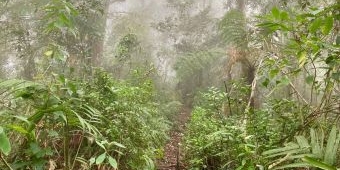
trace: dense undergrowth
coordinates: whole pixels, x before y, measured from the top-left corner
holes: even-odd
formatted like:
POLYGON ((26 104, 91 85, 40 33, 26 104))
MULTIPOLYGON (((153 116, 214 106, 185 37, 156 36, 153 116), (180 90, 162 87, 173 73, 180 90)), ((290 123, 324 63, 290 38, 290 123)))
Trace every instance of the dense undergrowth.
POLYGON ((1 131, 1 135, 2 163, 0 167, 18 169, 26 168, 33 169, 53 169, 59 167, 64 167, 68 169, 106 169, 110 167, 124 169, 155 169, 154 159, 162 156, 164 143, 167 139, 167 131, 170 125, 168 118, 180 105, 163 103, 165 108, 157 100, 157 94, 152 80, 143 76, 136 71, 131 80, 142 79, 141 81, 116 81, 106 72, 97 69, 91 80, 68 79, 62 75, 54 75, 48 79, 33 82, 21 80, 2 80, 0 84, 1 90, 1 131), (9 146, 8 144, 7 140, 11 141, 9 146), (162 113, 161 110, 168 110, 162 113))
MULTIPOLYGON (((172 0, 154 1, 96 0, 56 0, 48 1, 26 0, 2 0, 0 5, 0 45, 0 169, 21 169, 36 170, 77 169, 152 170, 157 169, 154 161, 164 156, 164 145, 168 139, 168 133, 172 126, 176 128, 177 115, 183 102, 186 107, 192 106, 192 114, 183 138, 183 148, 187 169, 198 170, 264 170, 268 169, 338 170, 340 165, 340 34, 340 4, 334 0, 281 0, 225 1, 225 9, 217 8, 216 1, 172 0), (157 18, 158 12, 168 13, 157 18), (222 10, 224 17, 216 18, 222 10), (158 5, 163 11, 152 9, 158 5), (213 11, 212 5, 221 11, 213 11), (116 4, 119 10, 111 9, 116 4)), ((177 165, 182 164, 181 153, 177 152, 177 165)))
MULTIPOLYGON (((329 170, 336 168, 331 166, 339 166, 339 153, 340 131, 336 126, 332 126, 332 122, 314 125, 304 132, 299 129, 303 123, 302 119, 308 115, 309 111, 306 106, 297 104, 297 101, 285 99, 276 99, 268 100, 261 109, 252 110, 249 116, 249 122, 245 123, 244 107, 248 104, 241 100, 237 95, 230 93, 226 93, 216 88, 212 88, 199 94, 196 101, 184 140, 185 144, 186 158, 189 165, 189 169, 235 169, 239 170, 244 169, 278 169, 303 167, 307 168, 313 166, 329 170), (230 103, 231 110, 224 105, 230 103), (280 147, 286 142, 285 147, 280 147)), ((241 88, 249 89, 248 85, 241 88)), ((242 92, 238 88, 237 92, 242 92)))
MULTIPOLYGON (((336 3, 322 8, 311 8, 298 11, 280 10, 274 7, 267 15, 260 16, 258 27, 264 32, 264 42, 276 35, 283 40, 271 40, 271 45, 264 45, 266 53, 255 62, 252 82, 240 80, 245 83, 232 83, 220 88, 208 88, 197 95, 192 115, 185 138, 186 159, 189 165, 189 169, 204 169, 211 170, 234 169, 238 170, 273 169, 313 169, 334 170, 339 169, 340 163, 339 92, 339 47, 340 41, 338 33, 339 23, 339 4, 336 3), (304 86, 298 89, 299 82, 303 82, 304 86)), ((244 47, 233 51, 243 51, 244 47)), ((246 63, 252 62, 250 57, 246 63)), ((229 34, 225 36, 233 36, 229 34)))

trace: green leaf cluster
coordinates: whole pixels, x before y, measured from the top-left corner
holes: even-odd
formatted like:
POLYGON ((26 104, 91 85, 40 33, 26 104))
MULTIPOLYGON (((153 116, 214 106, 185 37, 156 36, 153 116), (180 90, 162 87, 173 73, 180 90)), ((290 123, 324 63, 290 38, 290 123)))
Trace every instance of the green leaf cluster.
POLYGON ((296 142, 289 143, 284 147, 265 151, 262 154, 268 158, 277 158, 269 167, 269 169, 280 169, 298 167, 317 167, 326 170, 334 170, 337 168, 333 167, 338 159, 338 154, 340 143, 340 132, 336 126, 333 126, 331 130, 328 135, 328 138, 325 138, 325 133, 321 130, 316 130, 313 128, 310 129, 310 143, 305 136, 295 136, 296 142))
POLYGON ((0 85, 1 89, 0 94, 1 99, 4 103, 0 105, 1 111, 1 123, 12 135, 8 136, 1 126, 0 140, 1 139, 0 151, 8 156, 8 161, 12 167, 19 168, 32 167, 40 169, 44 167, 53 160, 62 160, 55 163, 57 167, 67 167, 71 169, 83 166, 90 168, 101 166, 110 166, 115 168, 119 167, 129 169, 138 169, 148 165, 156 158, 156 153, 163 145, 167 138, 168 123, 165 117, 160 111, 160 107, 154 102, 156 93, 151 80, 143 78, 136 84, 126 81, 116 81, 106 72, 97 70, 92 80, 76 80, 62 75, 54 74, 49 81, 39 82, 20 80, 1 80, 0 85), (18 151, 23 149, 27 151, 23 153, 18 151), (13 138, 14 133, 19 138, 13 138), (10 140, 13 145, 8 145, 10 140), (151 158, 146 161, 145 157, 151 158))

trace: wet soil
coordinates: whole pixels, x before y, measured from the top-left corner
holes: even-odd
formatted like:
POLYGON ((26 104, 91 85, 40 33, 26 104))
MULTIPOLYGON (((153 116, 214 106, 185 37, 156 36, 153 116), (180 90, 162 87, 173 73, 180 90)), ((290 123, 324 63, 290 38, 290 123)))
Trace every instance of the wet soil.
POLYGON ((190 117, 191 110, 188 108, 182 108, 179 114, 176 115, 172 129, 169 133, 170 139, 164 148, 164 156, 163 158, 158 160, 157 163, 157 170, 185 170, 186 168, 185 164, 183 160, 184 156, 184 152, 182 152, 182 146, 181 146, 184 133, 186 129, 186 124, 188 121, 190 117))

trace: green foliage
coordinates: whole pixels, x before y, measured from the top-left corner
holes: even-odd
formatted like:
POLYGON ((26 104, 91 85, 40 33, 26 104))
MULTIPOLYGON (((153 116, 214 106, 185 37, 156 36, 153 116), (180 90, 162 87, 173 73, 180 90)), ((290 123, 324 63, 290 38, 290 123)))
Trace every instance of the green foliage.
POLYGON ((297 104, 296 101, 284 100, 270 100, 264 103, 264 109, 254 109, 248 116, 246 125, 244 122, 244 111, 248 101, 239 99, 246 98, 250 88, 240 82, 233 82, 226 85, 228 93, 223 92, 215 88, 211 88, 204 93, 202 93, 195 98, 195 108, 192 115, 185 138, 186 159, 191 169, 231 169, 255 169, 254 163, 259 168, 267 164, 270 160, 264 158, 261 153, 278 145, 283 139, 287 139, 299 126, 299 116, 307 113, 307 110, 297 104))
POLYGON ((44 20, 47 22, 45 30, 47 34, 55 30, 61 31, 62 32, 65 30, 71 32, 75 37, 77 33, 74 24, 74 19, 78 13, 78 12, 71 2, 64 1, 58 0, 54 0, 47 4, 44 8, 44 9, 46 13, 44 20))
POLYGON ((331 166, 328 164, 322 162, 310 157, 306 156, 303 158, 302 159, 302 160, 310 165, 310 166, 318 168, 325 170, 336 170, 336 168, 332 166, 331 166))
POLYGON ((192 115, 185 138, 185 142, 186 158, 188 161, 190 169, 235 169, 250 168, 254 169, 254 152, 255 146, 248 140, 253 137, 244 135, 244 129, 242 126, 238 126, 238 117, 231 117, 227 118, 236 122, 229 121, 225 118, 221 118, 217 113, 198 107, 192 112, 192 115))
MULTIPOLYGON (((133 12, 123 16, 113 29, 118 38, 115 42, 113 53, 118 61, 114 67, 114 76, 102 70, 96 70, 92 67, 104 64, 111 69, 112 62, 103 63, 101 59, 104 48, 104 36, 110 10, 110 1, 88 0, 55 0, 49 1, 17 0, 13 1, 1 1, 0 35, 1 39, 1 62, 11 61, 14 55, 21 57, 14 61, 23 65, 22 76, 32 81, 14 79, 10 80, 0 80, 0 169, 157 169, 154 160, 163 155, 162 147, 166 141, 170 122, 182 106, 170 89, 165 92, 155 73, 155 66, 149 62, 153 53, 149 48, 157 47, 144 40, 149 34, 144 19, 148 14, 133 12), (116 80, 111 77, 121 77, 122 72, 127 80, 116 80)), ((285 9, 274 7, 267 14, 260 17, 258 26, 255 30, 246 17, 247 12, 260 12, 262 7, 251 11, 239 11, 249 9, 249 4, 242 0, 237 1, 238 10, 229 10, 217 25, 209 6, 196 12, 194 0, 184 1, 168 0, 168 5, 176 11, 156 26, 168 39, 153 44, 165 44, 171 53, 165 55, 179 56, 174 67, 179 81, 178 87, 186 103, 191 104, 192 96, 202 89, 220 83, 225 74, 225 45, 229 45, 230 65, 239 62, 249 67, 249 72, 254 71, 251 57, 259 55, 262 60, 251 87, 241 82, 225 82, 225 91, 213 87, 195 96, 194 109, 184 138, 186 159, 190 169, 266 169, 279 169, 300 167, 333 170, 339 165, 339 153, 340 133, 338 127, 332 126, 339 121, 339 44, 339 4, 333 1, 321 2, 324 7, 312 8, 312 2, 301 0, 297 2, 301 9, 289 9, 288 1, 283 2, 285 9), (302 75, 307 86, 296 88, 302 75), (252 101, 260 97, 258 104, 252 101), (259 49, 250 49, 253 44, 259 49), (310 127, 324 127, 319 129, 310 127)), ((158 66, 164 68, 161 60, 158 66)), ((166 64, 173 62, 165 60, 166 64)))
POLYGON ((170 122, 172 122, 176 116, 180 111, 180 110, 183 106, 183 104, 181 102, 177 101, 169 101, 171 102, 167 102, 163 104, 160 108, 160 112, 165 116, 166 116, 169 121, 170 119, 170 122))
MULTIPOLYGON (((333 127, 329 134, 325 134, 321 131, 312 129, 310 133, 311 141, 302 135, 311 127, 316 126, 332 127, 330 122, 338 122, 338 88, 339 56, 339 48, 336 21, 339 17, 338 4, 334 3, 322 8, 311 8, 296 12, 292 10, 282 10, 274 7, 268 14, 260 17, 262 23, 258 25, 263 32, 257 33, 260 38, 264 33, 263 46, 263 64, 259 68, 255 81, 259 80, 263 86, 258 88, 256 81, 251 90, 255 93, 255 98, 263 95, 260 108, 253 107, 249 112, 244 113, 245 107, 251 102, 249 98, 250 88, 239 84, 226 85, 226 94, 215 88, 211 88, 205 93, 200 94, 195 100, 195 106, 185 139, 186 156, 190 169, 255 169, 254 165, 261 169, 267 166, 271 169, 278 169, 300 167, 317 167, 323 169, 335 169, 334 165, 338 165, 337 159, 338 147, 338 131, 333 127), (303 75, 309 87, 301 89, 297 83, 303 75), (285 142, 289 142, 285 148, 279 148, 285 142), (328 140, 323 138, 328 135, 328 140), (262 94, 256 94, 259 90, 262 94)), ((246 20, 242 12, 235 10, 230 10, 224 17, 219 25, 221 36, 227 44, 246 49, 248 44, 246 20)), ((188 67, 182 68, 191 68, 193 62, 189 62, 188 67)))
MULTIPOLYGON (((256 153, 258 146, 255 145, 255 139, 254 135, 245 134, 247 128, 241 124, 243 110, 241 105, 245 105, 245 102, 239 101, 237 96, 231 96, 234 94, 234 90, 242 93, 241 95, 248 92, 249 88, 245 88, 243 92, 242 88, 235 83, 232 90, 227 94, 215 88, 211 88, 206 92, 199 95, 196 99, 195 105, 185 138, 186 161, 188 161, 190 169, 242 169, 246 168, 255 169, 254 163, 261 160, 256 153), (223 110, 228 100, 233 108, 233 115, 230 115, 223 110)), ((266 133, 265 129, 262 130, 258 133, 266 133)), ((225 111, 229 113, 229 108, 225 111)))
POLYGON ((206 92, 202 92, 197 95, 195 99, 195 106, 201 107, 201 108, 215 112, 219 112, 222 107, 223 103, 225 102, 227 95, 227 94, 215 87, 210 87, 206 92))
POLYGON ((237 114, 242 114, 247 104, 247 97, 249 93, 250 89, 249 86, 245 85, 244 80, 239 80, 241 81, 231 81, 225 84, 225 88, 224 86, 226 92, 224 92, 219 89, 215 87, 211 87, 207 90, 203 92, 199 92, 195 97, 194 105, 215 112, 219 112, 227 115, 230 114, 230 115, 237 114))
MULTIPOLYGON (((114 140, 119 139, 119 143, 123 144, 124 148, 120 147, 117 151, 114 147, 108 152, 115 155, 118 157, 117 161, 122 169, 140 169, 151 164, 156 157, 156 153, 163 145, 167 137, 166 133, 169 128, 163 113, 154 101, 155 95, 153 82, 148 78, 141 77, 145 75, 136 70, 131 82, 118 82, 112 79, 110 75, 103 71, 97 71, 92 85, 87 89, 92 97, 87 100, 101 110, 103 110, 103 115, 107 118, 103 121, 107 125, 102 127, 104 137, 105 136, 110 140, 114 140)), ((112 167, 113 162, 108 157, 107 159, 112 167)))
POLYGON ((116 50, 115 54, 116 53, 115 57, 119 59, 120 61, 124 61, 130 58, 131 57, 131 53, 138 48, 138 44, 139 44, 138 40, 137 35, 133 34, 134 33, 129 33, 121 38, 117 45, 115 49, 116 50))
POLYGON ((247 38, 246 23, 246 19, 243 12, 238 10, 231 10, 226 13, 221 21, 220 20, 219 28, 222 39, 228 44, 238 47, 243 48, 247 47, 247 38))
MULTIPOLYGON (((287 55, 293 57, 285 58, 278 58, 281 60, 287 60, 292 65, 297 67, 290 68, 294 74, 301 72, 303 67, 310 77, 309 83, 313 83, 314 87, 319 87, 321 83, 330 84, 339 82, 338 78, 339 66, 339 57, 334 57, 339 55, 339 45, 336 41, 337 37, 331 33, 335 31, 336 26, 333 21, 340 17, 336 9, 340 6, 337 4, 333 4, 324 9, 312 8, 301 13, 291 14, 286 11, 275 8, 272 9, 271 13, 261 17, 262 21, 258 26, 267 30, 270 36, 274 32, 282 34, 287 40, 285 51, 287 55), (327 73, 325 78, 320 81, 317 80, 315 70, 319 71, 323 71, 327 73), (317 64, 323 66, 320 68, 315 68, 317 64)), ((288 63, 286 61, 286 67, 288 67, 288 63)))
POLYGON ((221 51, 217 49, 207 51, 200 51, 186 54, 180 57, 175 64, 174 68, 180 81, 178 87, 181 91, 181 95, 182 95, 187 104, 191 104, 195 93, 200 89, 210 86, 214 85, 216 81, 219 81, 219 76, 216 70, 217 70, 221 67, 215 67, 222 59, 224 55, 221 51), (210 75, 216 73, 215 77, 210 75))
MULTIPOLYGON (((110 166, 114 168, 118 166, 122 169, 139 169, 152 163, 158 150, 162 147, 167 137, 168 124, 157 104, 153 102, 155 95, 151 79, 145 79, 134 85, 128 82, 116 82, 107 72, 97 70, 93 80, 83 81, 69 79, 62 75, 55 75, 48 81, 42 83, 19 80, 9 80, 0 82, 3 104, 0 105, 2 122, 11 132, 9 138, 13 143, 13 151, 9 156, 9 161, 13 167, 33 167, 42 169, 50 160, 64 160, 56 162, 56 167, 63 167, 63 163, 70 169, 82 166, 92 167, 99 166, 110 166), (19 134, 21 138, 14 138, 13 134, 19 134), (22 149, 27 152, 14 152, 22 149), (48 146, 54 146, 53 150, 48 146)), ((8 147, 4 141, 1 146, 3 153, 8 154, 8 147)))
MULTIPOLYGON (((283 122, 277 122, 277 124, 288 126, 287 131, 283 131, 279 136, 287 136, 278 141, 281 143, 294 140, 293 135, 302 134, 309 130, 309 126, 324 126, 329 127, 337 121, 334 117, 338 117, 338 112, 331 109, 335 105, 336 101, 326 99, 337 98, 338 82, 337 77, 339 70, 339 56, 336 60, 334 57, 339 55, 339 46, 336 41, 337 37, 334 22, 339 17, 339 13, 336 9, 339 4, 331 4, 324 8, 312 8, 296 12, 274 8, 267 15, 260 17, 262 22, 259 26, 267 31, 270 36, 279 36, 280 40, 271 40, 278 42, 269 49, 274 54, 265 59, 263 69, 261 70, 264 80, 262 84, 267 88, 272 89, 267 96, 278 90, 278 87, 290 87, 298 97, 296 98, 302 102, 296 101, 293 107, 287 111, 283 122), (306 81, 309 97, 303 90, 295 88, 300 84, 294 84, 294 80, 301 79, 302 75, 304 76, 306 81), (322 116, 326 117, 320 119, 318 118, 322 116)), ((305 167, 317 167, 323 169, 336 169, 333 166, 337 157, 338 148, 336 131, 333 126, 326 141, 324 131, 311 129, 310 136, 311 140, 309 143, 306 137, 300 135, 295 137, 296 142, 289 143, 286 147, 270 150, 263 154, 270 155, 267 159, 272 161, 268 168, 282 169, 284 168, 305 167), (280 158, 272 160, 280 155, 280 158), (323 145, 327 142, 327 146, 323 145)))
POLYGON ((222 57, 223 53, 217 50, 217 51, 211 50, 213 51, 201 51, 192 53, 188 53, 179 58, 176 63, 174 67, 177 73, 179 78, 184 80, 197 75, 198 74, 202 72, 208 72, 211 67, 215 65, 215 61, 222 57))
POLYGON ((322 130, 316 130, 312 128, 310 130, 310 142, 303 136, 295 136, 296 142, 288 143, 285 147, 279 148, 274 149, 263 152, 263 156, 264 154, 267 158, 282 157, 275 160, 275 162, 270 165, 269 169, 275 168, 276 169, 281 169, 289 167, 304 167, 309 166, 318 167, 324 169, 336 169, 332 168, 337 162, 339 148, 340 136, 340 131, 334 125, 329 134, 327 139, 324 138, 325 134, 322 130), (307 163, 294 163, 296 162, 300 162, 302 161, 307 163), (282 163, 284 165, 277 166, 282 163), (293 159, 293 162, 289 161, 293 159), (326 146, 323 145, 326 143, 326 146))
POLYGON ((11 149, 10 141, 9 140, 3 128, 3 127, 0 126, 0 149, 1 153, 0 154, 2 153, 6 155, 8 155, 10 153, 11 149))

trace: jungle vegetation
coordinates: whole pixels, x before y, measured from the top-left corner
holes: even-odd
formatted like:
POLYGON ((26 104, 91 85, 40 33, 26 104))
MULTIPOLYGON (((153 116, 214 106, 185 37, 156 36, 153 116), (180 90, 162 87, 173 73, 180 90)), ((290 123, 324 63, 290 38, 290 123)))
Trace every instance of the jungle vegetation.
POLYGON ((340 5, 338 0, 138 0, 0 0, 0 169, 19 170, 58 170, 112 169, 117 170, 150 170, 161 169, 158 163, 168 152, 164 146, 172 139, 171 132, 176 130, 179 113, 190 110, 183 135, 178 145, 177 161, 182 163, 174 169, 203 170, 266 170, 272 169, 323 170, 340 170, 340 5))

